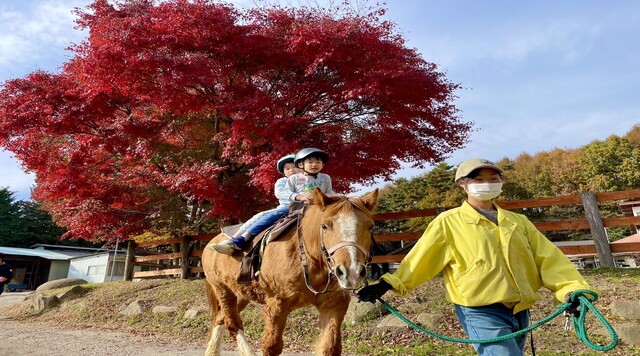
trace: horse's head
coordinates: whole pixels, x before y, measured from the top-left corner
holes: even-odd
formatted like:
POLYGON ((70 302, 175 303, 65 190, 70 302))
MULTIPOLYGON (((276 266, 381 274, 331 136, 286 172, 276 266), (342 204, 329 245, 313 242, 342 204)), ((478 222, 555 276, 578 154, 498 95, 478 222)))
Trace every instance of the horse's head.
POLYGON ((359 198, 349 198, 342 196, 326 196, 317 188, 314 192, 314 202, 309 208, 307 215, 312 216, 312 221, 304 228, 316 228, 319 233, 320 247, 324 256, 325 261, 330 272, 334 274, 342 289, 353 290, 363 287, 367 276, 367 265, 370 261, 371 257, 370 253, 372 240, 371 233, 374 223, 372 213, 377 204, 378 198, 378 189, 359 198))

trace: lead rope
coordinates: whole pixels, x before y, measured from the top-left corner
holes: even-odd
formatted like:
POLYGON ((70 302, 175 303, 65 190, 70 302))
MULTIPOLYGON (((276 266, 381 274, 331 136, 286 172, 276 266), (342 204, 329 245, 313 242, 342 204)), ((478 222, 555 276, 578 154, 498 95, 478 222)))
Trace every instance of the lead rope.
MULTIPOLYGON (((572 316, 573 325, 578 339, 594 350, 601 351, 607 351, 613 349, 618 343, 618 337, 615 331, 598 310, 593 306, 592 302, 598 299, 596 292, 588 290, 575 290, 574 294, 581 293, 577 296, 581 305, 579 317, 572 316), (586 330, 585 320, 586 315, 589 310, 596 316, 609 332, 611 342, 605 346, 595 345, 589 339, 586 330)), ((377 299, 394 315, 413 328, 430 336, 446 341, 469 344, 477 344, 497 342, 520 336, 537 328, 550 321, 567 310, 571 304, 570 302, 559 305, 557 309, 547 317, 532 325, 526 328, 510 334, 493 338, 473 340, 450 337, 438 334, 425 329, 413 323, 401 314, 381 298, 377 299)))

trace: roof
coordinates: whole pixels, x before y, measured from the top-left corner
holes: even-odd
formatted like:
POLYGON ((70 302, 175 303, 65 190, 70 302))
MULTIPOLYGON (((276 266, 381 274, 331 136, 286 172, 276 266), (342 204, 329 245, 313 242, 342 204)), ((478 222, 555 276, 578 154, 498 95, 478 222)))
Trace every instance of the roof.
POLYGON ((557 246, 582 246, 595 245, 595 244, 594 240, 590 239, 591 240, 586 240, 566 241, 558 241, 552 242, 557 246))
POLYGON ((84 256, 88 255, 91 253, 83 252, 73 252, 69 251, 61 252, 39 249, 22 248, 10 247, 0 247, 0 255, 28 256, 35 257, 40 257, 45 259, 54 260, 69 260, 75 257, 84 256))
POLYGON ((640 201, 633 201, 631 202, 619 203, 619 207, 624 216, 628 216, 629 217, 634 216, 633 208, 635 207, 639 207, 640 205, 640 201))
POLYGON ((639 243, 640 241, 640 233, 635 233, 637 234, 631 235, 629 236, 613 242, 611 243, 639 243))
MULTIPOLYGON (((50 250, 61 252, 71 252, 75 251, 91 253, 111 252, 115 251, 114 249, 96 248, 86 247, 72 246, 62 245, 40 244, 35 244, 29 247, 33 249, 50 250)), ((126 252, 126 249, 118 249, 118 253, 126 252)))

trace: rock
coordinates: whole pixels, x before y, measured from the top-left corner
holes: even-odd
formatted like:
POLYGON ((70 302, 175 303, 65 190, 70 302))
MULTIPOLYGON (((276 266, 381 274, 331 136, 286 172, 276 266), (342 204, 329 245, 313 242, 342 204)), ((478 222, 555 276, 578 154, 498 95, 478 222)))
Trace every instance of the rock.
POLYGON ((441 324, 443 320, 443 316, 441 314, 427 313, 420 313, 417 317, 416 319, 417 323, 418 323, 423 326, 427 329, 431 330, 435 329, 441 324))
POLYGON ((61 302, 63 302, 81 297, 85 294, 86 289, 78 285, 75 285, 70 289, 63 293, 57 296, 61 302))
POLYGON ((184 317, 186 319, 194 319, 198 317, 199 315, 210 312, 209 311, 209 309, 201 308, 193 308, 189 309, 185 312, 184 317))
POLYGON ((367 302, 356 302, 352 300, 347 311, 346 315, 344 320, 347 325, 352 326, 362 322, 372 320, 382 315, 388 314, 388 310, 380 303, 378 302, 374 304, 367 302))
POLYGON ((408 325, 394 315, 387 315, 376 325, 376 329, 382 333, 387 334, 393 335, 397 335, 403 333, 408 325))
POLYGON ((60 301, 58 297, 54 295, 55 296, 47 296, 40 294, 32 298, 31 301, 33 306, 37 311, 42 312, 46 311, 59 305, 60 301))
MULTIPOLYGON (((632 323, 628 323, 615 326, 614 329, 618 335, 621 340, 628 344, 636 346, 640 346, 640 326, 632 323)), ((605 335, 609 335, 606 332, 605 335)))
POLYGON ((86 280, 77 278, 62 278, 64 279, 59 279, 47 282, 37 287, 36 292, 39 292, 54 289, 77 285, 89 283, 86 280))
POLYGON ((123 305, 120 309, 119 314, 121 314, 127 316, 134 316, 143 313, 143 307, 140 301, 141 300, 136 300, 125 306, 123 305))
POLYGON ((610 311, 614 314, 621 317, 633 320, 640 320, 640 302, 636 301, 624 300, 616 300, 611 303, 610 307, 610 311))
POLYGON ((152 310, 152 313, 157 314, 162 314, 177 313, 177 307, 161 306, 154 306, 152 310))

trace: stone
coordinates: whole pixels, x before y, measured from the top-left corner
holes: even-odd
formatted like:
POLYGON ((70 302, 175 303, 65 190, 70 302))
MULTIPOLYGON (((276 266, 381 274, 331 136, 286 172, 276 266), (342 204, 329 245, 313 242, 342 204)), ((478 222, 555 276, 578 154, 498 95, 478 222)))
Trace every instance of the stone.
POLYGON ((43 284, 36 288, 36 292, 38 292, 66 287, 88 283, 86 280, 78 278, 64 278, 50 281, 43 284))
MULTIPOLYGON (((623 324, 614 326, 614 329, 618 335, 621 340, 628 344, 636 346, 640 346, 640 326, 632 323, 627 323, 623 324)), ((608 332, 604 334, 608 336, 608 332)))
POLYGON ((41 294, 36 296, 32 299, 31 299, 33 307, 39 312, 43 312, 59 305, 60 301, 57 296, 46 296, 41 294))
POLYGON ((611 303, 610 308, 610 312, 616 315, 627 319, 634 320, 640 320, 640 302, 636 301, 626 300, 616 300, 611 303))
POLYGON ((347 325, 352 326, 365 321, 369 321, 375 319, 380 316, 388 314, 388 311, 381 303, 377 302, 374 304, 367 302, 359 302, 352 300, 346 313, 344 321, 347 325))
POLYGON ((194 319, 201 315, 209 312, 209 309, 199 308, 193 308, 189 309, 185 312, 184 317, 186 319, 194 319))
POLYGON ((164 314, 177 313, 177 307, 161 306, 154 306, 152 310, 152 313, 157 314, 164 314))
POLYGON ((61 302, 63 302, 81 297, 85 294, 85 288, 82 287, 78 285, 76 285, 72 287, 72 288, 57 296, 61 302))
POLYGON ((376 326, 376 330, 382 334, 392 335, 397 335, 401 334, 406 331, 408 325, 394 315, 388 315, 382 319, 376 326))
POLYGON ((134 316, 143 313, 143 307, 140 301, 136 300, 125 306, 123 305, 120 309, 119 314, 125 315, 126 316, 134 316))
POLYGON ((416 322, 428 329, 432 330, 437 328, 442 322, 444 317, 440 314, 428 313, 421 313, 416 317, 416 322))

